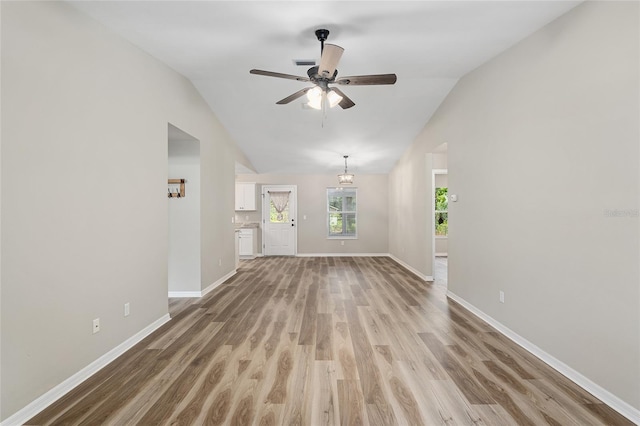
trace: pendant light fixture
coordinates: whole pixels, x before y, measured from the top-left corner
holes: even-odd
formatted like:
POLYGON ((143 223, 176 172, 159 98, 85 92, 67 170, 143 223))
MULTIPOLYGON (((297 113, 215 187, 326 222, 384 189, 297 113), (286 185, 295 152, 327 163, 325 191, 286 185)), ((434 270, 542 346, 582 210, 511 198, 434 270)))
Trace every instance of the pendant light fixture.
POLYGON ((348 155, 344 155, 345 164, 345 168, 344 173, 338 175, 338 180, 340 185, 344 185, 353 184, 354 179, 354 175, 349 173, 348 172, 347 165, 347 161, 348 155))

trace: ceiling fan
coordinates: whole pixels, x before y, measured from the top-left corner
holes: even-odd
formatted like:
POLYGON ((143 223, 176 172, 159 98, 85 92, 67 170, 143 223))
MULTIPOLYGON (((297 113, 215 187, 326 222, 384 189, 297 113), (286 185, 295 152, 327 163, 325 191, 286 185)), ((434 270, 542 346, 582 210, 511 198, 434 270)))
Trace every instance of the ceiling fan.
POLYGON ((287 104, 301 97, 306 94, 309 100, 309 105, 316 109, 320 109, 328 103, 330 107, 337 105, 344 109, 352 107, 356 104, 339 89, 335 87, 329 87, 329 84, 334 84, 347 86, 364 85, 381 85, 394 84, 398 77, 394 74, 386 74, 353 76, 337 78, 338 71, 336 67, 345 49, 336 45, 324 43, 330 33, 328 29, 318 29, 315 33, 321 44, 321 55, 320 64, 309 68, 307 72, 307 77, 254 69, 250 70, 251 74, 282 78, 314 83, 315 85, 298 91, 280 100, 275 104, 287 104))

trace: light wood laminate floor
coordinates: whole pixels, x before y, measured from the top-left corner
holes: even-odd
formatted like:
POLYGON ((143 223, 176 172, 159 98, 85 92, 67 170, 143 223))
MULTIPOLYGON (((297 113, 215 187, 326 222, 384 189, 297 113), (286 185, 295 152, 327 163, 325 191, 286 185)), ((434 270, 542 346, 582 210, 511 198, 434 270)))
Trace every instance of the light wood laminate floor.
POLYGON ((27 423, 35 425, 314 425, 628 425, 626 419, 485 324, 446 296, 446 259, 438 258, 435 283, 421 282, 389 258, 312 258, 270 257, 241 262, 239 273, 202 299, 170 299, 171 321, 27 423))

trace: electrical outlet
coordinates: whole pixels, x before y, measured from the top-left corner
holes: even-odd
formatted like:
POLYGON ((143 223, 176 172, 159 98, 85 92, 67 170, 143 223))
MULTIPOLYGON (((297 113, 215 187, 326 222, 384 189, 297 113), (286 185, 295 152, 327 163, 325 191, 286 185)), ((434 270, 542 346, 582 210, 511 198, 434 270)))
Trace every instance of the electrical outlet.
POLYGON ((130 315, 130 303, 128 302, 124 304, 124 316, 126 317, 130 315))
POLYGON ((222 266, 222 261, 223 260, 219 259, 219 266, 222 266))
POLYGON ((504 297, 504 291, 500 290, 499 293, 499 299, 500 303, 504 303, 505 298, 504 297))
POLYGON ((93 334, 95 334, 99 332, 100 330, 100 320, 101 319, 97 318, 93 320, 93 334))
POLYGON ((344 246, 345 245, 345 241, 341 241, 341 246, 344 246))

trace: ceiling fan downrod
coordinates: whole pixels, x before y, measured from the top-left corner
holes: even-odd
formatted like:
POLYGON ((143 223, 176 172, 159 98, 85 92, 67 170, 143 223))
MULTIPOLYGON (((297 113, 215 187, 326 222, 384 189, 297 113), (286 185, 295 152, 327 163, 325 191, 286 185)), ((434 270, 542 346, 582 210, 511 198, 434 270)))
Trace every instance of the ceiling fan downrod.
POLYGON ((324 49, 324 41, 327 40, 329 34, 329 30, 325 29, 319 29, 315 31, 317 38, 321 43, 321 55, 324 49))

